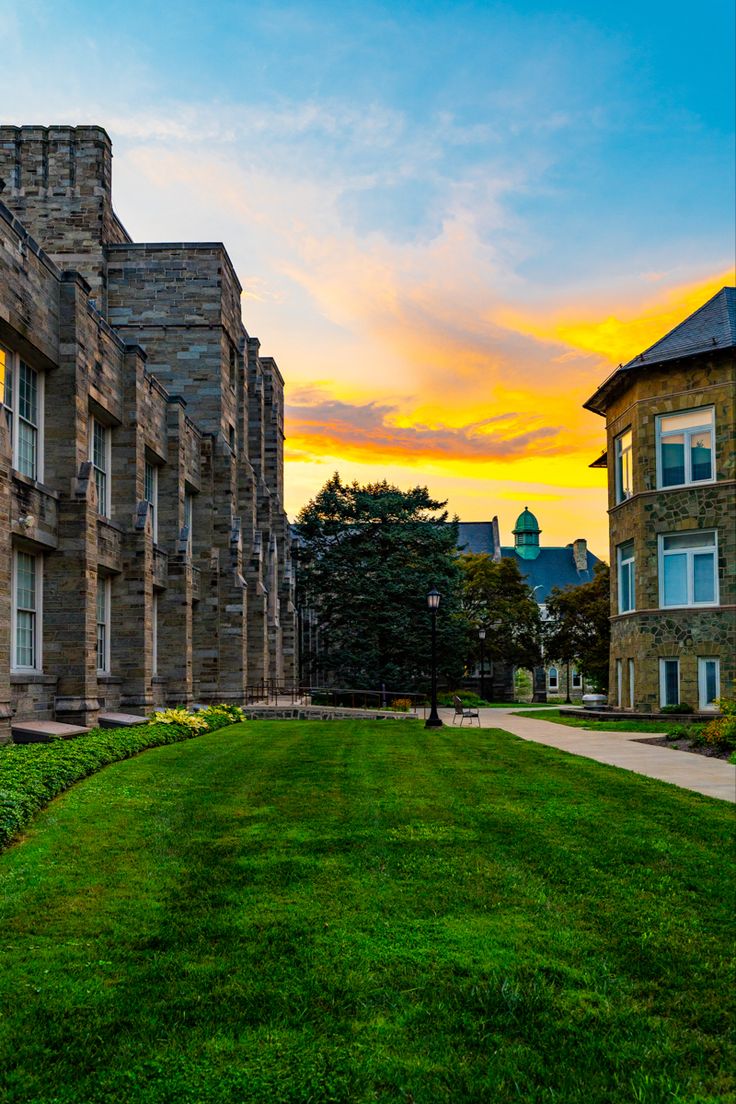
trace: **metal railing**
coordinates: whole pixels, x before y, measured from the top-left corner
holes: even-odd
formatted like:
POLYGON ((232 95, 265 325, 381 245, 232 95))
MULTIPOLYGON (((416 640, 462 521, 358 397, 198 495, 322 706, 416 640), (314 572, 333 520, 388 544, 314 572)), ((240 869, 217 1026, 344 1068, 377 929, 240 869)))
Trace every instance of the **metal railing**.
POLYGON ((323 705, 334 708, 377 709, 391 710, 395 701, 409 702, 409 708, 401 711, 413 712, 425 716, 428 704, 426 695, 408 691, 380 690, 369 690, 358 688, 326 687, 302 685, 266 679, 247 687, 245 695, 245 705, 258 704, 273 705, 286 704, 323 705))

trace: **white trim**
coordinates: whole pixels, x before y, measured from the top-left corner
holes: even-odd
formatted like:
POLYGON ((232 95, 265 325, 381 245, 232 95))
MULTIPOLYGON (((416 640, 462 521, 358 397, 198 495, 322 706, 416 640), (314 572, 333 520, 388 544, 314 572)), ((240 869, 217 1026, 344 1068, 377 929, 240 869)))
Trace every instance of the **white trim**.
POLYGON ((559 690, 559 669, 555 666, 551 666, 548 671, 548 682, 550 690, 559 690))
POLYGON ((633 539, 621 543, 617 547, 617 560, 618 576, 617 580, 618 592, 618 614, 636 611, 635 545, 633 539), (629 578, 629 592, 631 605, 624 610, 622 603, 622 579, 625 568, 629 578), (631 543, 632 549, 631 555, 623 559, 623 545, 631 543))
POLYGON ((88 421, 88 458, 93 468, 93 475, 97 471, 104 475, 105 501, 100 503, 98 496, 97 509, 98 515, 109 520, 111 516, 111 486, 112 478, 111 427, 104 424, 91 414, 88 421), (102 438, 105 468, 97 467, 94 461, 94 436, 96 425, 102 432, 102 438))
POLYGON ((155 589, 152 593, 151 618, 152 648, 152 668, 151 672, 153 677, 158 676, 158 624, 159 602, 159 594, 155 589))
POLYGON ((629 706, 632 711, 635 707, 635 663, 633 658, 628 658, 628 674, 629 706))
POLYGON ((659 662, 660 705, 660 708, 669 705, 680 704, 680 681, 681 677, 680 666, 680 662, 678 657, 660 657, 659 662), (667 702, 666 697, 666 663, 674 662, 677 666, 677 702, 667 702))
POLYGON ((158 516, 159 508, 158 479, 158 466, 148 460, 144 460, 144 496, 151 506, 152 524, 152 539, 154 544, 158 544, 158 516), (148 497, 146 483, 149 470, 152 472, 152 498, 148 497))
POLYGON ((656 481, 657 489, 667 490, 694 485, 698 486, 710 484, 716 482, 715 445, 715 407, 711 406, 689 408, 685 410, 670 411, 656 416, 656 481), (665 432, 664 437, 678 433, 682 433, 684 437, 683 449, 684 457, 685 481, 679 484, 670 484, 664 485, 662 481, 662 461, 661 448, 663 436, 661 429, 662 419, 687 415, 701 411, 710 413, 710 421, 697 426, 687 428, 679 431, 675 429, 665 432), (699 480, 693 480, 691 476, 692 464, 691 450, 688 446, 690 435, 707 429, 711 435, 711 475, 707 479, 699 480))
POLYGON ((718 529, 703 530, 697 529, 671 533, 658 534, 658 578, 659 604, 661 609, 692 608, 711 608, 719 605, 718 538, 718 529), (664 565, 665 558, 677 555, 686 555, 686 574, 687 602, 681 603, 665 604, 664 565), (694 585, 694 557, 699 554, 708 554, 710 551, 713 555, 714 587, 714 596, 712 600, 704 602, 693 601, 694 585), (669 550, 664 550, 664 540, 669 537, 687 536, 691 534, 713 534, 713 545, 697 545, 690 548, 686 546, 669 550))
POLYGON ((43 641, 43 556, 38 553, 28 552, 24 549, 13 549, 11 573, 10 669, 11 673, 42 673, 43 641), (18 607, 17 603, 18 559, 19 554, 27 555, 34 560, 35 601, 33 639, 34 649, 33 666, 16 664, 17 624, 18 607))
MULTIPOLYGON (((97 574, 97 588, 102 587, 104 598, 104 621, 100 621, 97 616, 98 609, 97 602, 98 595, 96 595, 95 611, 96 615, 96 629, 103 623, 105 630, 104 645, 103 666, 97 666, 97 674, 109 674, 111 669, 111 577, 97 574)), ((97 651, 97 630, 96 632, 96 653, 97 651)))
POLYGON ((15 471, 37 482, 43 482, 44 474, 45 386, 45 373, 21 357, 19 353, 2 344, 2 349, 5 354, 5 373, 11 384, 12 406, 4 406, 4 386, 0 399, 0 407, 10 413, 11 463, 15 471), (20 397, 20 370, 21 362, 35 376, 36 394, 36 423, 21 418, 19 407, 20 397), (21 420, 32 429, 34 435, 34 446, 35 460, 33 474, 21 471, 19 464, 19 428, 21 420))
POLYGON ((614 483, 616 504, 620 504, 633 496, 633 430, 630 426, 614 438, 614 483), (624 488, 623 483, 624 466, 623 461, 625 455, 627 457, 628 479, 630 484, 629 488, 624 488), (622 440, 628 434, 631 440, 626 450, 622 449, 622 440))
POLYGON ((616 659, 616 680, 617 702, 617 707, 622 709, 623 695, 623 665, 621 659, 616 659))
POLYGON ((715 710, 717 707, 715 702, 720 696, 720 661, 719 657, 704 657, 698 657, 698 678, 699 710, 715 710), (714 698, 707 700, 706 663, 715 663, 715 676, 716 692, 714 698))

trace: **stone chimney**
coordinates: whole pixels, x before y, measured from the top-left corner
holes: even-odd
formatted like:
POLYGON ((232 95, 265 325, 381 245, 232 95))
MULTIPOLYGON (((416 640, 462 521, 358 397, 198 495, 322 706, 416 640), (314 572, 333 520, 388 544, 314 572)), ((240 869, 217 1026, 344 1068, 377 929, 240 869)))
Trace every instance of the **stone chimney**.
POLYGON ((577 572, 586 572, 588 569, 587 543, 585 538, 579 538, 574 541, 572 546, 575 568, 577 572))

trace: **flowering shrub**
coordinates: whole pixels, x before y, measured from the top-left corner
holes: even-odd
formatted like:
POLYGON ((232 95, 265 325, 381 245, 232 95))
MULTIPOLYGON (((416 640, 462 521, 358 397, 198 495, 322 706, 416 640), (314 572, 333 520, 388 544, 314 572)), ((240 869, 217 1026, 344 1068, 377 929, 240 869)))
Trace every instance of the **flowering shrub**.
POLYGON ((235 723, 245 721, 245 714, 241 707, 234 704, 218 704, 216 705, 211 705, 198 712, 197 716, 205 718, 209 722, 214 719, 226 718, 229 723, 235 723))
POLYGON ((723 716, 712 720, 705 727, 703 731, 703 739, 706 744, 726 750, 736 751, 736 699, 722 697, 717 700, 717 705, 723 716))
POLYGON ((398 698, 391 701, 389 708, 394 711, 401 712, 410 712, 413 708, 411 699, 407 698, 398 698))
POLYGON ((180 725, 188 729, 193 733, 205 732, 211 730, 203 711, 197 714, 191 713, 183 707, 177 707, 155 712, 151 719, 152 723, 172 725, 180 725))

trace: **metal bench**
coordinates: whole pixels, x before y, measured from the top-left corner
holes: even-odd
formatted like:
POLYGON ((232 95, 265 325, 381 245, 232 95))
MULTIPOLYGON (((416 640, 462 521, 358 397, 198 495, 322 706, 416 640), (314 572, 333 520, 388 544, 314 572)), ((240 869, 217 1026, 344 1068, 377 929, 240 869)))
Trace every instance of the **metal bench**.
POLYGON ((473 719, 477 719, 480 728, 480 722, 479 711, 476 709, 467 708, 463 705, 462 700, 457 696, 453 696, 454 705, 453 726, 456 722, 458 717, 460 717, 460 724, 463 724, 465 719, 469 720, 471 724, 473 719))

